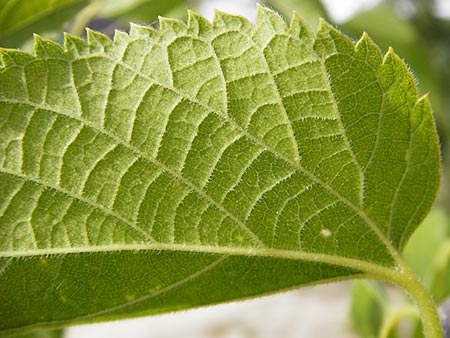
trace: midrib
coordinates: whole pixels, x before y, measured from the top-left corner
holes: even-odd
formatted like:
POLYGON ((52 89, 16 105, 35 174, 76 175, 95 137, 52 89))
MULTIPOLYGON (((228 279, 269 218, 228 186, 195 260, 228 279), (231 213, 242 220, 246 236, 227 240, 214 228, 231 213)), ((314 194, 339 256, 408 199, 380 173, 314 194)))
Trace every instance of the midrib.
POLYGON ((369 274, 374 278, 378 276, 382 279, 386 279, 386 276, 396 272, 396 266, 389 267, 357 259, 320 253, 307 252, 270 248, 265 248, 210 246, 205 245, 189 244, 152 243, 150 244, 135 244, 92 246, 59 248, 37 249, 10 251, 0 251, 0 257, 14 258, 38 256, 77 254, 82 253, 115 253, 123 251, 166 251, 192 253, 201 253, 217 255, 234 256, 275 258, 284 259, 323 263, 349 268, 369 274))

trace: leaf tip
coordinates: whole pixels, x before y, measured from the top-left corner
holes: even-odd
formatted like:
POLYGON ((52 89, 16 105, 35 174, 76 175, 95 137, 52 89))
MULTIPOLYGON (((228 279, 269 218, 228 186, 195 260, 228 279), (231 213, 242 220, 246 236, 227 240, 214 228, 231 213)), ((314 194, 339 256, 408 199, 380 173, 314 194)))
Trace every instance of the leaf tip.
POLYGON ((371 41, 371 39, 367 32, 365 31, 364 30, 359 41, 358 40, 358 44, 360 42, 366 42, 366 43, 370 41, 371 41))
POLYGON ((240 30, 250 35, 253 31, 253 25, 245 18, 241 16, 232 14, 228 14, 216 9, 214 12, 213 27, 220 30, 222 29, 231 30, 240 30))
POLYGON ((31 60, 35 58, 31 55, 18 49, 0 48, 0 60, 1 64, 0 67, 6 68, 8 67, 21 66, 26 64, 31 60))
POLYGON ((229 14, 226 13, 218 9, 214 9, 213 20, 213 24, 215 25, 220 22, 224 22, 224 18, 226 18, 229 14))
POLYGON ((87 53, 87 48, 88 46, 86 41, 82 39, 70 34, 66 32, 64 32, 64 48, 70 53, 75 53, 75 52, 79 55, 84 55, 86 51, 87 53))
POLYGON ((383 60, 382 64, 385 65, 390 64, 395 67, 399 68, 411 77, 411 78, 416 84, 417 86, 416 80, 413 75, 412 71, 405 62, 402 58, 397 55, 392 47, 389 47, 383 59, 383 60))
POLYGON ((154 28, 150 26, 146 26, 134 23, 130 23, 130 36, 134 38, 144 37, 151 38, 155 38, 158 34, 158 33, 154 28))
POLYGON ((309 44, 313 45, 314 38, 314 34, 310 26, 304 21, 296 10, 294 10, 292 16, 290 23, 289 28, 290 33, 296 36, 302 36, 302 35, 307 37, 309 44))
POLYGON ((199 36, 208 36, 212 34, 212 24, 205 18, 201 15, 191 10, 188 10, 188 30, 192 32, 196 35, 199 36))
POLYGON ((44 38, 37 34, 33 34, 34 41, 33 50, 36 57, 49 57, 47 56, 61 57, 64 52, 63 48, 57 43, 50 40, 44 38))
POLYGON ((172 39, 176 37, 176 36, 184 33, 187 31, 187 27, 185 23, 180 20, 158 16, 159 26, 160 33, 162 37, 172 39))
POLYGON ((420 105, 429 106, 430 110, 431 109, 431 105, 430 100, 431 96, 431 92, 427 91, 425 94, 418 98, 416 105, 420 105))
POLYGON ((388 47, 388 49, 383 58, 382 63, 383 65, 394 64, 392 65, 396 64, 403 63, 399 57, 397 55, 392 47, 388 47))
POLYGON ((324 32, 328 31, 335 30, 335 28, 323 18, 321 16, 319 19, 318 30, 318 32, 324 32))
POLYGON ((6 61, 7 63, 6 58, 6 53, 4 48, 0 47, 0 69, 4 68, 5 66, 6 61))
POLYGON ((271 15, 276 14, 274 10, 267 6, 263 4, 259 3, 258 3, 256 7, 257 13, 257 14, 259 13, 261 14, 266 13, 267 15, 271 15))
POLYGON ((368 33, 364 31, 361 36, 361 37, 357 42, 355 46, 355 48, 356 52, 360 53, 364 53, 368 56, 377 58, 376 59, 376 64, 381 63, 382 59, 382 54, 380 49, 376 43, 372 40, 368 33))
POLYGON ((112 46, 112 42, 109 37, 99 32, 93 30, 89 28, 86 28, 86 30, 88 45, 90 46, 91 50, 96 51, 96 50, 100 51, 104 51, 108 49, 112 46))
POLYGON ((263 6, 258 6, 257 9, 256 22, 256 26, 271 27, 275 31, 279 30, 283 31, 287 31, 287 25, 285 19, 277 12, 267 7, 263 6))
POLYGON ((116 29, 114 30, 113 41, 116 43, 127 43, 129 39, 129 34, 121 30, 116 29))

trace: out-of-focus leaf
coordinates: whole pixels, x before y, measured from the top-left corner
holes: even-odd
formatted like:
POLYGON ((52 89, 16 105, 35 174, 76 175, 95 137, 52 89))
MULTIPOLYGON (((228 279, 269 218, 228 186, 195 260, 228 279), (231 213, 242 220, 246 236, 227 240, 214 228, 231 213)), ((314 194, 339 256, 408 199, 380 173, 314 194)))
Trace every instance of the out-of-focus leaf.
POLYGON ((407 246, 405 248, 404 255, 408 261, 427 287, 431 287, 433 283, 434 277, 439 259, 443 259, 437 256, 442 253, 444 243, 449 240, 449 222, 448 217, 443 209, 436 207, 432 211, 416 231, 410 239, 407 246))
POLYGON ((446 242, 441 248, 441 249, 438 253, 435 273, 433 276, 431 287, 431 291, 435 298, 438 303, 442 301, 450 296, 450 241, 448 238, 446 242))
POLYGON ((320 17, 328 20, 328 14, 326 9, 320 0, 266 0, 262 2, 267 6, 271 7, 287 18, 291 17, 293 11, 296 10, 308 24, 312 27, 317 27, 318 22, 320 17))
POLYGON ((382 325, 384 316, 385 309, 387 302, 386 297, 382 288, 379 283, 372 281, 356 281, 353 283, 352 294, 351 317, 353 327, 360 336, 362 338, 373 338, 377 337, 382 325))
MULTIPOLYGON (((449 265, 450 245, 450 221, 444 209, 438 207, 433 209, 429 215, 411 237, 405 249, 404 254, 408 261, 421 278, 423 282, 431 292, 436 302, 440 304, 450 293, 450 269, 449 265)), ((420 320, 414 320, 412 337, 419 338, 423 336, 420 320)))
POLYGON ((0 0, 0 47, 19 47, 26 41, 31 38, 33 33, 42 33, 54 30, 58 30, 82 8, 90 1, 87 0, 0 0))
MULTIPOLYGON (((104 18, 113 18, 120 22, 120 23, 128 25, 129 22, 139 23, 143 23, 147 24, 157 19, 158 16, 175 17, 183 20, 186 16, 187 2, 186 0, 166 0, 162 1, 156 0, 98 0, 101 4, 98 16, 104 18)), ((192 9, 192 5, 188 7, 192 9)))

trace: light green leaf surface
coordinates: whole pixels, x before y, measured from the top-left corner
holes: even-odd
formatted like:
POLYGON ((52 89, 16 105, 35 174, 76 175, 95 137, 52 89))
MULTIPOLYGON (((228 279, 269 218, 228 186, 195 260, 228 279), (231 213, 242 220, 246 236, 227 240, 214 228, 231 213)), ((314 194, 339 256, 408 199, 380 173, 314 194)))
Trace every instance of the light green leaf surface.
POLYGON ((366 11, 360 12, 349 20, 341 25, 341 29, 348 34, 355 37, 359 36, 362 32, 366 32, 375 40, 382 50, 386 50, 391 46, 406 60, 408 65, 413 69, 414 76, 418 79, 422 93, 431 92, 434 111, 441 127, 447 124, 445 115, 444 102, 443 98, 445 94, 439 85, 439 77, 432 65, 433 53, 426 43, 423 40, 417 30, 417 25, 401 16, 391 5, 381 2, 378 6, 366 11))
POLYGON ((57 29, 61 29, 62 25, 70 19, 82 8, 88 4, 89 0, 0 0, 0 47, 19 47, 27 40, 31 38, 32 33, 42 33, 57 29))
POLYGON ((65 48, 36 37, 35 56, 12 50, 3 50, 0 77, 0 288, 0 328, 7 335, 30 328, 159 313, 254 296, 313 284, 358 277, 386 279, 411 288, 416 285, 398 254, 433 203, 439 180, 439 153, 436 133, 427 97, 418 99, 415 83, 401 59, 391 50, 384 56, 366 35, 356 44, 322 21, 317 38, 296 14, 289 27, 275 13, 260 7, 255 28, 244 18, 217 13, 213 24, 191 12, 188 25, 175 20, 161 19, 160 32, 133 24, 130 35, 118 32, 113 41, 89 30, 88 42, 66 35, 65 48))

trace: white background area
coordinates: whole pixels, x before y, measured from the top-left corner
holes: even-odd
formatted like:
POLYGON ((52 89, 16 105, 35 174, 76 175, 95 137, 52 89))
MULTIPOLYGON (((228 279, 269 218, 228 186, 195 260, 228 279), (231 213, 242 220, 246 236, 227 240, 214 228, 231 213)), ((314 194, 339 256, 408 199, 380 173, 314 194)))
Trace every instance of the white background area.
POLYGON ((79 326, 70 328, 66 334, 65 338, 225 338, 357 338, 350 328, 349 318, 350 296, 350 282, 310 287, 271 296, 262 297, 245 301, 212 306, 191 310, 149 317, 121 321, 79 326))

